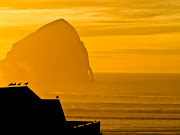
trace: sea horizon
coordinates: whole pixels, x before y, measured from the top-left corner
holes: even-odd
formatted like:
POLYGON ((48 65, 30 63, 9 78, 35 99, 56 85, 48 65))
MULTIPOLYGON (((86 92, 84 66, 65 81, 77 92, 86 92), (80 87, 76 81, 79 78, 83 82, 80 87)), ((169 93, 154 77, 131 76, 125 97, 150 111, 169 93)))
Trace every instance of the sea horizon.
POLYGON ((95 73, 95 82, 91 83, 90 87, 86 93, 87 94, 79 93, 63 93, 59 92, 52 93, 51 97, 55 97, 55 95, 59 94, 59 98, 62 104, 64 111, 66 117, 68 121, 101 121, 101 130, 104 135, 168 135, 175 135, 180 134, 180 90, 180 74, 123 74, 95 73))

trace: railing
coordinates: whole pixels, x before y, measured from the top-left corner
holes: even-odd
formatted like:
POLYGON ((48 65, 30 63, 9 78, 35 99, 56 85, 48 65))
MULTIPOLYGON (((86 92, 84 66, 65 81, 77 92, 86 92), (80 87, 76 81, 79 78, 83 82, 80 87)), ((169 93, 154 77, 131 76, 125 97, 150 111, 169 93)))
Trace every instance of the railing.
POLYGON ((75 134, 76 133, 78 135, 84 134, 85 135, 98 135, 102 134, 100 132, 100 122, 95 121, 93 122, 89 122, 73 121, 67 121, 67 129, 68 131, 72 131, 71 133, 75 134))
POLYGON ((101 122, 94 121, 96 122, 92 122, 86 123, 82 125, 78 125, 73 127, 76 128, 83 128, 89 126, 87 127, 91 126, 95 126, 95 124, 99 124, 101 122))

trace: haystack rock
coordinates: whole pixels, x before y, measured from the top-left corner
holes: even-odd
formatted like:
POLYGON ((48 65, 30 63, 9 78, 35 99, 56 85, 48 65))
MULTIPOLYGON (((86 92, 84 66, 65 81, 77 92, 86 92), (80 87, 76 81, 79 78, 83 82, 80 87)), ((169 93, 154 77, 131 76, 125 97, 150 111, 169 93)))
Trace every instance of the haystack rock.
POLYGON ((71 91, 83 88, 90 81, 88 80, 93 80, 93 76, 92 71, 89 65, 88 53, 84 45, 73 26, 66 21, 62 19, 60 19, 45 25, 23 39, 17 42, 13 45, 12 50, 8 53, 6 58, 0 62, 0 85, 7 85, 12 82, 29 82, 29 86, 37 92, 42 93, 49 92, 51 89, 65 92, 66 91, 71 91))

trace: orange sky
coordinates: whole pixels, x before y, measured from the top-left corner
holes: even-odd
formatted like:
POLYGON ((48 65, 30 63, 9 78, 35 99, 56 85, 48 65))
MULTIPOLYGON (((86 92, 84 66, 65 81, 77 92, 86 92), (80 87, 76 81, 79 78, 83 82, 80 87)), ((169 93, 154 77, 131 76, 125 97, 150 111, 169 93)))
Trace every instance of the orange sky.
POLYGON ((153 72, 160 73, 180 73, 180 15, 180 0, 174 0, 173 1, 167 0, 109 0, 36 0, 0 0, 0 59, 5 58, 7 52, 10 50, 13 43, 21 39, 42 26, 57 19, 63 18, 72 24, 77 30, 89 53, 91 66, 94 72, 131 72, 149 73, 153 72))

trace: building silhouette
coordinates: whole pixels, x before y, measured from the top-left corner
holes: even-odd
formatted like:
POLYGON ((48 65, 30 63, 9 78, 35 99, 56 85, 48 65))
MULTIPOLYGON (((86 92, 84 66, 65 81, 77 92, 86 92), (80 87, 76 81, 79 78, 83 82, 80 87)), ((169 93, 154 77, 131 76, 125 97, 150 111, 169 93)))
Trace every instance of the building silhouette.
POLYGON ((59 99, 42 99, 39 97, 31 90, 27 87, 7 87, 3 88, 0 88, 0 108, 1 106, 0 115, 0 123, 1 121, 0 132, 3 133, 7 134, 11 133, 24 134, 31 133, 42 134, 46 133, 53 135, 53 134, 66 135, 100 135, 100 122, 77 121, 66 121, 66 119, 59 99))

